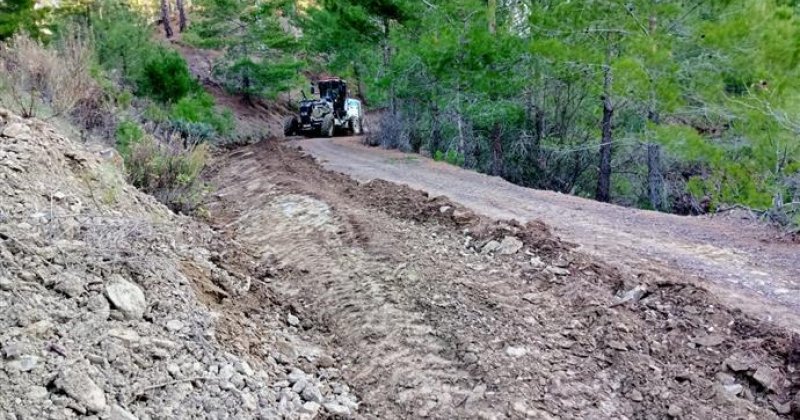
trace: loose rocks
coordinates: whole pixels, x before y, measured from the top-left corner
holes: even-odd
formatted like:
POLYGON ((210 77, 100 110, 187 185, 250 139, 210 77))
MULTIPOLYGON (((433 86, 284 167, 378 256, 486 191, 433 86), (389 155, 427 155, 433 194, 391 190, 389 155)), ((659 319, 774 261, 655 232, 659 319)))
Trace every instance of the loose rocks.
POLYGON ((114 275, 106 286, 106 294, 108 298, 115 307, 120 310, 127 319, 141 319, 146 309, 146 300, 143 291, 136 285, 124 279, 122 276, 114 275))
POLYGON ((86 373, 70 370, 65 370, 58 378, 56 382, 56 386, 85 407, 92 412, 100 412, 106 408, 106 398, 104 393, 86 373))

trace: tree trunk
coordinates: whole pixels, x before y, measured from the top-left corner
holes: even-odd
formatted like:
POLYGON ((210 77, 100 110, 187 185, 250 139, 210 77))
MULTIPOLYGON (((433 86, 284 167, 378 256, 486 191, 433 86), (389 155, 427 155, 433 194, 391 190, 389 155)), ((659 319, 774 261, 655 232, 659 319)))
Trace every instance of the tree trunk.
POLYGON ((184 0, 176 0, 176 6, 178 11, 179 17, 179 32, 184 32, 187 27, 187 17, 185 9, 184 0))
POLYGON ((353 70, 354 76, 356 83, 356 97, 360 99, 362 103, 366 107, 367 103, 365 96, 365 87, 361 76, 361 72, 358 64, 353 61, 353 70))
POLYGON ((173 32, 170 21, 169 14, 169 5, 167 0, 161 0, 160 6, 161 10, 161 20, 164 28, 165 34, 167 38, 172 38, 173 32))
POLYGON ((662 200, 663 194, 663 181, 661 171, 660 146, 656 144, 647 144, 647 151, 648 177, 649 197, 651 205, 654 210, 662 210, 663 208, 662 200))
POLYGON ((438 106, 434 101, 431 106, 431 138, 429 148, 432 157, 435 156, 436 151, 438 150, 441 144, 441 133, 440 114, 438 106))
POLYGON ((504 176, 502 135, 502 129, 500 123, 496 122, 493 127, 491 135, 492 147, 492 175, 499 176, 504 176))
POLYGON ((383 18, 384 33, 383 48, 383 61, 385 76, 389 77, 389 82, 390 110, 392 115, 396 115, 397 111, 396 102, 395 86, 393 78, 389 74, 391 62, 390 30, 390 20, 387 18, 383 18))
POLYGON ((599 172, 596 196, 596 200, 603 202, 610 202, 611 177, 612 171, 611 164, 613 139, 612 132, 612 122, 614 111, 613 103, 611 97, 611 91, 613 80, 610 66, 607 62, 603 69, 604 74, 603 93, 601 98, 603 107, 602 128, 602 141, 600 147, 600 157, 599 172))

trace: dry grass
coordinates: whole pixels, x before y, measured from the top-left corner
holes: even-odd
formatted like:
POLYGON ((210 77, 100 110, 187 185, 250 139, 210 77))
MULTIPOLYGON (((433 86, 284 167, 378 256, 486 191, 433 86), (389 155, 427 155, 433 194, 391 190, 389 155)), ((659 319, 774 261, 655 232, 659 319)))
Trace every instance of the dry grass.
POLYGON ((76 108, 78 104, 98 95, 100 89, 90 73, 92 50, 87 36, 80 30, 67 31, 70 35, 48 47, 26 35, 17 35, 5 44, 0 45, 0 82, 7 92, 6 105, 24 117, 45 117, 49 110, 49 117, 66 115, 76 108))

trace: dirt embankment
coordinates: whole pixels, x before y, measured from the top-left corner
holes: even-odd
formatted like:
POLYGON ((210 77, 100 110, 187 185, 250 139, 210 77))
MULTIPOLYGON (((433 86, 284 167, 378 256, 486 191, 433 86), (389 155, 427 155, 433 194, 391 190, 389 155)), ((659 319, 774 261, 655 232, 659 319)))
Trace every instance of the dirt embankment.
MULTIPOLYGON (((212 179, 220 190, 208 204, 215 228, 237 241, 256 260, 277 268, 257 279, 298 318, 300 335, 332 353, 343 380, 351 385, 362 402, 355 416, 369 418, 781 418, 800 412, 799 342, 789 333, 730 308, 707 291, 669 271, 638 271, 609 265, 559 240, 542 223, 493 222, 447 200, 383 181, 360 182, 325 170, 296 150, 268 142, 241 148, 221 158, 212 179)), ((220 332, 248 349, 261 349, 266 341, 237 321, 264 304, 260 296, 251 294, 222 307, 220 332)), ((300 356, 293 346, 286 361, 300 356)))
POLYGON ((307 358, 278 360, 283 343, 302 342, 291 325, 295 321, 256 278, 269 267, 253 265, 240 247, 193 219, 177 216, 124 181, 115 152, 104 149, 91 150, 59 134, 52 126, 33 120, 21 120, 0 108, 0 419, 60 419, 81 417, 111 419, 196 418, 311 418, 325 410, 346 413, 357 406, 357 400, 339 380, 331 357, 311 345, 303 345, 307 358), (236 302, 240 296, 259 296, 259 308, 247 313, 247 332, 270 344, 259 350, 274 357, 252 357, 254 349, 236 347, 226 334, 214 303, 221 300, 236 302))

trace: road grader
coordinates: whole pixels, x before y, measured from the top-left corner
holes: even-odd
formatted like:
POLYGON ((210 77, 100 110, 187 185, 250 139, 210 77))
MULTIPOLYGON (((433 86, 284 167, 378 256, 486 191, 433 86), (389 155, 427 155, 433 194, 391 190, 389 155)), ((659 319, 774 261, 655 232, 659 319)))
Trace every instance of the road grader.
POLYGON ((319 80, 316 84, 316 92, 313 83, 311 87, 312 98, 305 97, 300 103, 299 115, 287 117, 284 123, 284 135, 288 137, 297 135, 331 137, 338 133, 346 133, 352 135, 360 135, 363 130, 363 111, 361 102, 357 99, 349 97, 346 82, 339 78, 334 77, 319 80), (320 94, 318 99, 313 97, 316 93, 320 94))

